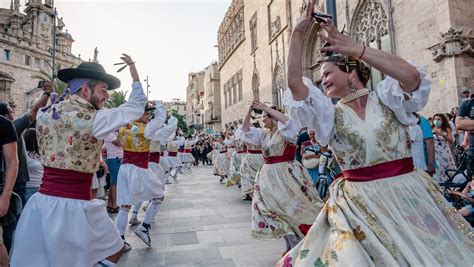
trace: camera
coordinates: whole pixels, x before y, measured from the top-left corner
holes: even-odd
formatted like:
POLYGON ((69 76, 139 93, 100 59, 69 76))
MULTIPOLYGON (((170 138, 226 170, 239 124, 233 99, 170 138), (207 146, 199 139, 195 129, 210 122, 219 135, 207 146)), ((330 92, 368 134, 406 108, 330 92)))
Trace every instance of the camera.
POLYGON ((263 112, 263 111, 259 109, 253 108, 253 112, 256 114, 262 114, 263 112))
POLYGON ((40 80, 38 83, 37 89, 38 88, 43 88, 44 86, 45 81, 44 80, 40 80))

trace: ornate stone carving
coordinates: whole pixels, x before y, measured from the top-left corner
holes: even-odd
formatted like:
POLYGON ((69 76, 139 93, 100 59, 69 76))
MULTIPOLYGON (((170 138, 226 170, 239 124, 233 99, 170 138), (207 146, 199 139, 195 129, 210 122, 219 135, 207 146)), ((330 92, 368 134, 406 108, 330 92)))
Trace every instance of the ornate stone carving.
POLYGON ((463 35, 463 28, 455 29, 452 27, 445 33, 440 33, 441 37, 441 41, 428 49, 432 50, 433 61, 439 62, 445 57, 449 57, 456 56, 460 55, 464 53, 474 58, 474 50, 472 46, 474 39, 463 35))
POLYGON ((376 0, 367 0, 359 6, 358 10, 356 10, 355 15, 351 23, 351 28, 350 32, 353 38, 357 41, 362 43, 367 44, 379 39, 384 35, 388 34, 387 21, 387 16, 385 11, 380 1, 376 0))
POLYGON ((282 67, 282 63, 279 59, 275 66, 274 70, 273 85, 273 101, 276 106, 280 108, 283 108, 282 98, 285 87, 285 81, 283 72, 282 67))
POLYGON ((274 38, 281 30, 281 20, 280 16, 276 16, 276 19, 272 22, 271 23, 271 38, 274 38))
POLYGON ((245 38, 244 15, 244 5, 243 0, 233 0, 231 5, 226 13, 225 17, 219 28, 218 33, 218 40, 219 60, 221 68, 226 61, 229 57, 245 38))

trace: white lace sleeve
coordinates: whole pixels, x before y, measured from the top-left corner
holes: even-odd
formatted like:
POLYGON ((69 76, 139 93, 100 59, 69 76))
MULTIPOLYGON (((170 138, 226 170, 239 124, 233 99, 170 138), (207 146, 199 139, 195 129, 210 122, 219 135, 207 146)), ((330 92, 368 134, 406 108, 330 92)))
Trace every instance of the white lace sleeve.
POLYGON ((290 118, 286 123, 278 122, 278 129, 282 137, 287 141, 296 144, 298 135, 300 128, 299 123, 294 119, 290 118))
POLYGON ((133 82, 132 86, 132 90, 128 101, 116 108, 106 109, 101 109, 97 112, 93 122, 92 131, 93 136, 100 140, 105 139, 109 133, 119 129, 121 127, 132 121, 137 119, 143 114, 147 99, 140 82, 133 82))
POLYGON ((144 136, 148 139, 155 141, 166 142, 170 136, 174 136, 175 131, 177 128, 177 122, 176 118, 172 117, 167 121, 169 122, 165 125, 161 127, 154 127, 153 128, 154 124, 148 124, 144 132, 144 136))
POLYGON ((377 85, 377 94, 381 101, 394 112, 398 119, 403 124, 408 125, 416 123, 418 119, 411 113, 419 111, 425 106, 428 100, 430 92, 430 82, 427 78, 423 67, 417 66, 417 69, 420 74, 420 84, 417 90, 410 94, 405 92, 400 86, 399 82, 393 78, 389 76, 377 85))
POLYGON ((261 145, 263 134, 263 129, 259 128, 250 127, 250 129, 248 132, 244 132, 240 126, 236 131, 235 134, 236 137, 245 142, 255 145, 261 145))
POLYGON ((335 108, 330 98, 326 97, 321 91, 321 90, 312 84, 311 80, 303 76, 303 82, 308 88, 308 97, 304 100, 298 101, 293 99, 292 93, 289 88, 285 89, 283 100, 284 105, 287 107, 289 116, 299 124, 296 128, 305 127, 315 130, 317 138, 321 145, 327 145, 330 141, 333 135, 334 123, 334 114, 335 108))

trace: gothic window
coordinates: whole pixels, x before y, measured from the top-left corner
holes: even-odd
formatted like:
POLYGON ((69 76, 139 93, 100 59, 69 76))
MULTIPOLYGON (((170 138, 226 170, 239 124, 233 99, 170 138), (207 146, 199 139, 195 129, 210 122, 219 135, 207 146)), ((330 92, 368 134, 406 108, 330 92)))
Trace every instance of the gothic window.
POLYGON ((252 79, 252 85, 253 99, 258 100, 259 100, 259 77, 257 72, 255 72, 252 79))
POLYGON ((224 93, 228 95, 228 101, 226 96, 225 98, 226 102, 226 107, 231 106, 236 103, 242 100, 242 70, 240 70, 230 78, 224 85, 224 93))
POLYGON ((31 57, 27 55, 25 55, 25 65, 29 66, 30 65, 31 57))
POLYGON ((240 102, 242 99, 243 92, 242 91, 242 70, 239 70, 238 74, 237 72, 237 79, 238 95, 238 101, 240 102))
POLYGON ((275 67, 274 74, 274 81, 273 98, 275 106, 276 106, 282 110, 284 109, 283 105, 282 100, 284 89, 284 79, 282 71, 282 70, 279 64, 275 67))
POLYGON ((225 107, 226 109, 228 106, 228 101, 227 94, 228 94, 227 90, 227 86, 225 84, 224 87, 224 93, 225 107))
MULTIPOLYGON (((356 9, 355 14, 351 23, 351 35, 355 40, 368 46, 388 52, 390 52, 390 39, 388 32, 387 16, 383 6, 380 0, 366 0, 361 2, 356 9)), ((372 67, 371 72, 371 78, 367 85, 369 89, 375 88, 378 83, 385 77, 385 75, 372 67)))
POLYGON ((251 37, 251 52, 255 51, 255 50, 257 47, 257 14, 256 11, 249 22, 249 25, 251 37))
POLYGON ((10 50, 6 49, 4 49, 3 54, 3 59, 7 61, 10 61, 11 57, 10 50))

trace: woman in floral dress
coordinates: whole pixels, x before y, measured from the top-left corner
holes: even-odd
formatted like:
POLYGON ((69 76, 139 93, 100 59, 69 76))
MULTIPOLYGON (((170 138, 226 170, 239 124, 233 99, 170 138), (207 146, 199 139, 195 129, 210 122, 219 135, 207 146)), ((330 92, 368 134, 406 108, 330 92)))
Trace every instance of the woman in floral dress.
POLYGON ((220 181, 221 183, 227 178, 229 170, 230 165, 230 161, 227 155, 227 149, 224 143, 225 138, 225 134, 221 134, 217 139, 215 143, 214 142, 215 151, 213 151, 214 155, 213 160, 215 175, 220 176, 220 181))
POLYGON ((245 143, 246 149, 246 155, 242 158, 242 162, 240 167, 241 173, 241 184, 242 196, 241 194, 243 200, 252 200, 254 189, 255 178, 258 171, 263 165, 264 161, 260 145, 254 145, 249 143, 245 143))
POLYGON ((433 134, 435 146, 435 158, 437 165, 436 171, 433 176, 433 179, 438 183, 444 182, 448 178, 445 173, 446 170, 451 169, 456 169, 456 165, 449 145, 454 143, 454 139, 452 134, 452 130, 448 120, 444 114, 435 114, 433 117, 433 134))
POLYGON ((238 130, 237 135, 245 142, 257 145, 261 145, 265 163, 258 172, 255 179, 255 186, 252 204, 252 215, 251 234, 253 238, 267 240, 284 238, 288 249, 294 247, 305 234, 321 209, 323 203, 314 189, 310 176, 299 162, 294 160, 296 149, 296 142, 299 128, 294 121, 286 115, 255 100, 249 109, 242 125, 238 130), (260 128, 250 127, 250 115, 253 108, 263 111, 263 121, 266 131, 260 128))
POLYGON ((288 73, 288 88, 285 101, 291 115, 298 116, 300 123, 314 129, 321 145, 330 145, 343 171, 344 177, 335 181, 330 188, 330 197, 303 241, 283 257, 277 265, 282 266, 471 266, 474 261, 474 248, 472 228, 445 199, 431 177, 421 170, 414 170, 408 143, 407 126, 417 121, 412 114, 425 106, 431 89, 424 73, 397 56, 361 45, 340 33, 330 20, 325 24, 319 25, 325 30, 318 35, 330 44, 321 50, 336 52, 323 61, 321 69, 324 94, 306 78, 302 78, 302 44, 305 30, 310 23, 314 2, 309 0, 308 7, 294 28, 290 43, 288 73), (370 74, 368 68, 355 57, 363 60, 369 65, 387 75, 374 91, 363 90, 370 74), (332 105, 331 98, 342 98, 336 105, 332 105))
POLYGON ((246 152, 245 147, 243 142, 237 138, 236 137, 234 141, 235 145, 235 150, 232 154, 230 160, 229 174, 229 178, 226 184, 226 187, 229 187, 239 183, 240 186, 241 176, 241 167, 242 159, 246 152))

